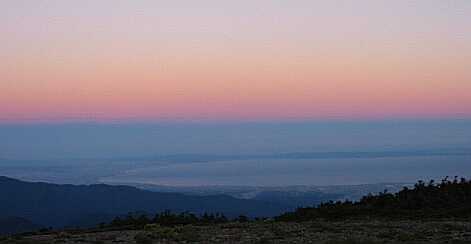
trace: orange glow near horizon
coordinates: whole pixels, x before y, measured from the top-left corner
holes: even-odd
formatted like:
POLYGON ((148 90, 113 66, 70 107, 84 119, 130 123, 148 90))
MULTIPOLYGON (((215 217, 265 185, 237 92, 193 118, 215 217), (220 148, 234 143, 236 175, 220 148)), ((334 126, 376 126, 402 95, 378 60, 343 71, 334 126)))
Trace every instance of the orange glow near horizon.
MULTIPOLYGON (((283 21, 278 19, 279 10, 273 6, 259 13, 246 13, 242 10, 250 5, 243 0, 229 17, 221 15, 215 9, 186 9, 185 13, 199 16, 184 15, 176 11, 165 16, 134 9, 142 6, 122 2, 124 17, 115 16, 96 5, 95 14, 89 17, 84 9, 73 10, 74 6, 54 1, 31 16, 21 16, 20 11, 34 7, 17 6, 14 1, 5 1, 3 9, 15 9, 17 14, 7 13, 1 27, 4 42, 0 47, 0 122, 19 121, 106 120, 263 120, 395 118, 402 117, 471 117, 471 33, 462 22, 471 15, 471 3, 458 1, 456 6, 446 6, 445 13, 424 12, 422 18, 434 24, 433 28, 412 14, 413 6, 405 4, 394 6, 398 10, 408 10, 412 13, 399 21, 409 21, 409 27, 397 22, 396 17, 373 14, 368 20, 359 17, 365 10, 352 9, 343 14, 335 12, 337 6, 323 6, 339 16, 317 16, 298 9, 288 11, 283 21), (456 15, 451 21, 448 15, 456 15), (330 26, 322 25, 325 20, 330 26), (357 15, 347 16, 358 11, 357 15)), ((377 13, 386 10, 376 6, 377 13)), ((152 2, 142 1, 151 6, 152 2)), ((214 1, 202 1, 208 4, 214 1)))

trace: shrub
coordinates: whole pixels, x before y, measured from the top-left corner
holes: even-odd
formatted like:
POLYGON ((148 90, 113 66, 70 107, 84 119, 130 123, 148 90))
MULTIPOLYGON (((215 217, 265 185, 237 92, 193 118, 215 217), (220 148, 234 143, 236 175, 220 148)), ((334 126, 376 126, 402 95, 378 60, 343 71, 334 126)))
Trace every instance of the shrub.
POLYGON ((329 202, 320 204, 318 207, 298 208, 295 212, 286 213, 276 218, 276 220, 287 221, 304 221, 316 219, 326 219, 335 220, 348 218, 371 217, 404 218, 408 219, 415 218, 471 218, 471 181, 464 179, 458 180, 456 176, 453 182, 445 178, 441 183, 437 184, 431 181, 427 184, 421 180, 411 189, 405 187, 400 191, 394 194, 384 191, 376 195, 370 194, 363 197, 359 202, 345 201, 329 202))
POLYGON ((151 244, 153 243, 153 239, 151 237, 144 233, 138 233, 134 238, 137 244, 151 244))
POLYGON ((201 236, 197 228, 193 226, 184 226, 177 228, 177 230, 178 235, 177 236, 177 240, 182 241, 186 241, 191 243, 196 242, 201 240, 201 236))

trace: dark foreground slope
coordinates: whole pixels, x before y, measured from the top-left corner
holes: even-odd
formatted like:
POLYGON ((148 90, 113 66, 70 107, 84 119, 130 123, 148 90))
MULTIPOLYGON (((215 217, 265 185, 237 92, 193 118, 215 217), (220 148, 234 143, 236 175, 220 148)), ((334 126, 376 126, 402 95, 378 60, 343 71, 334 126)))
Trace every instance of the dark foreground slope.
POLYGON ((0 177, 0 217, 14 216, 26 219, 38 225, 50 227, 77 226, 93 226, 101 222, 108 222, 114 217, 132 212, 143 212, 152 214, 166 210, 177 212, 189 211, 197 214, 205 212, 218 212, 230 216, 236 216, 240 214, 251 216, 273 216, 282 212, 284 208, 276 205, 258 201, 237 199, 226 196, 191 196, 175 193, 160 193, 141 190, 133 187, 123 186, 96 185, 82 186, 25 182, 5 177, 0 177))
POLYGON ((439 244, 443 243, 456 244, 471 243, 471 223, 460 221, 416 221, 412 220, 400 221, 357 220, 355 221, 312 221, 299 223, 295 222, 269 222, 263 221, 243 223, 232 222, 223 224, 207 225, 193 225, 169 227, 157 226, 152 226, 148 228, 123 230, 59 232, 11 237, 0 237, 0 244, 51 244, 55 243, 70 244, 114 244, 118 243, 125 244, 174 244, 179 243, 183 244, 194 243, 247 244, 251 243, 258 244, 266 243, 289 244, 295 243, 334 244, 395 244, 399 243, 416 244, 439 244))

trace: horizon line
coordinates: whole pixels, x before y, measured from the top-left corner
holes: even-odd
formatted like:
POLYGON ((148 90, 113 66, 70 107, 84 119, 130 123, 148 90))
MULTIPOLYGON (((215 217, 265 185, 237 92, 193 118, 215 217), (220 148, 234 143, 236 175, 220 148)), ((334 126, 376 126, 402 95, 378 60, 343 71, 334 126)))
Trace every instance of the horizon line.
POLYGON ((419 122, 432 121, 464 121, 471 120, 471 115, 466 115, 464 116, 451 116, 447 117, 433 116, 419 116, 377 117, 340 117, 306 118, 295 118, 251 119, 209 119, 167 118, 150 119, 130 118, 102 119, 72 118, 56 119, 47 119, 5 120, 0 120, 0 125, 37 125, 80 124, 147 124, 233 124, 284 123, 304 123, 341 122, 347 123, 350 122, 393 122, 395 121, 400 122, 415 121, 419 122))

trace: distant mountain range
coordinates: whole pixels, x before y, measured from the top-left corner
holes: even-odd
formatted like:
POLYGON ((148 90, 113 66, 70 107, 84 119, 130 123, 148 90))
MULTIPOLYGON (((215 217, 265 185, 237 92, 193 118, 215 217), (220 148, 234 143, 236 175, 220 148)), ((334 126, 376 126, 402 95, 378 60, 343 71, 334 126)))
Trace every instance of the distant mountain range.
POLYGON ((58 227, 94 226, 101 222, 106 222, 117 216, 123 215, 132 212, 142 212, 152 214, 166 210, 177 212, 189 211, 197 214, 205 212, 214 213, 218 212, 230 217, 242 214, 250 216, 274 216, 286 210, 286 206, 262 201, 242 199, 238 199, 225 195, 201 196, 194 196, 177 193, 152 192, 129 186, 91 185, 62 185, 45 183, 27 182, 0 176, 0 219, 9 220, 8 222, 0 222, 0 232, 8 232, 12 221, 20 223, 20 219, 24 220, 23 224, 27 226, 58 227))
POLYGON ((167 210, 178 212, 190 211, 197 214, 208 213, 223 213, 229 217, 235 217, 241 214, 256 217, 271 217, 298 207, 314 206, 322 202, 345 199, 356 200, 369 193, 382 192, 385 188, 390 192, 395 192, 401 189, 405 184, 376 184, 341 186, 297 186, 275 187, 226 186, 190 187, 177 187, 137 184, 132 186, 97 184, 93 185, 65 185, 35 182, 28 182, 6 177, 0 175, 0 234, 21 232, 35 230, 45 227, 91 227, 103 222, 108 222, 117 216, 121 216, 133 212, 153 214, 167 210))

